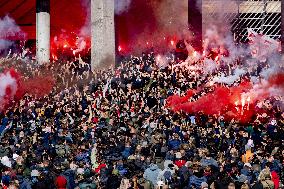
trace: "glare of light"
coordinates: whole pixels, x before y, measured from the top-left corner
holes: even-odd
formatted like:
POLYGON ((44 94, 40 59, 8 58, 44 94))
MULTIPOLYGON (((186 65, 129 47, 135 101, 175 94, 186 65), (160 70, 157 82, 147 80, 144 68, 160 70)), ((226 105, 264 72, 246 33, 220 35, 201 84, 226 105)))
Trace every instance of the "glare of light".
POLYGON ((120 53, 122 49, 121 46, 118 46, 118 50, 120 53))
POLYGON ((250 102, 250 101, 251 100, 249 96, 247 99, 248 104, 247 109, 248 110, 249 110, 250 102))
POLYGON ((238 103, 240 102, 236 101, 235 102, 235 107, 237 111, 238 112, 239 112, 238 103))
POLYGON ((195 57, 197 56, 197 52, 195 50, 193 53, 194 58, 195 57))
POLYGON ((74 49, 73 52, 74 57, 76 52, 74 49))
POLYGON ((164 37, 164 40, 166 40, 166 37, 164 37))
POLYGON ((53 54, 52 56, 53 60, 58 60, 57 56, 53 54))
POLYGON ((174 46, 174 42, 175 41, 171 40, 171 45, 174 46))
POLYGON ((235 101, 235 106, 238 106, 238 101, 235 101))
POLYGON ((160 61, 161 59, 160 55, 157 56, 157 61, 160 61))
POLYGON ((242 106, 243 108, 245 104, 245 98, 243 96, 241 100, 242 106))
POLYGON ((215 59, 215 61, 218 61, 219 57, 220 56, 216 56, 215 59))
POLYGON ((62 47, 67 48, 69 46, 66 44, 62 47))

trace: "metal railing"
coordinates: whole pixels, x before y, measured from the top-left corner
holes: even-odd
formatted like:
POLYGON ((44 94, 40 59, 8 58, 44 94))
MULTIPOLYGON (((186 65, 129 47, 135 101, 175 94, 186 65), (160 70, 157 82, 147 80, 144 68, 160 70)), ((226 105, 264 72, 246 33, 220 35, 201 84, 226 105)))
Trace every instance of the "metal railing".
POLYGON ((203 30, 205 31, 209 24, 213 22, 219 21, 223 24, 229 26, 233 34, 236 41, 243 42, 247 42, 247 28, 251 28, 255 31, 266 35, 272 38, 277 39, 281 39, 281 0, 226 0, 228 1, 220 0, 203 0, 202 6, 202 10, 203 30))

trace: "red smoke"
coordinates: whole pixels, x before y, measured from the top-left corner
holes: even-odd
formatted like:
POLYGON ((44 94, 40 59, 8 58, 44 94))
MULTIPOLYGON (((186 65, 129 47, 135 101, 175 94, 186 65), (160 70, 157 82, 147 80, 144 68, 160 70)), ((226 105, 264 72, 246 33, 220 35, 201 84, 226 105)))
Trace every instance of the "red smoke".
POLYGON ((255 84, 253 87, 247 94, 252 97, 253 102, 257 101, 258 100, 262 100, 270 97, 271 96, 283 96, 284 94, 284 84, 283 86, 284 78, 284 73, 282 72, 281 72, 270 76, 267 81, 264 79, 260 81, 260 83, 255 84))
POLYGON ((12 100, 16 101, 21 99, 25 94, 27 94, 38 97, 42 97, 45 95, 49 94, 55 84, 55 80, 50 76, 40 76, 25 80, 22 78, 20 73, 13 69, 9 69, 0 75, 0 110, 4 109, 10 104, 12 100))
POLYGON ((21 81, 21 86, 20 90, 26 94, 26 93, 30 95, 38 97, 42 97, 50 93, 50 92, 55 84, 55 81, 53 77, 51 76, 37 76, 37 77, 30 79, 29 79, 25 81, 21 81))
POLYGON ((232 118, 232 117, 236 118, 241 121, 246 121, 250 119, 253 114, 253 111, 251 107, 248 107, 248 104, 246 103, 242 111, 241 98, 241 94, 251 89, 251 84, 247 82, 243 82, 238 86, 229 88, 223 87, 216 87, 212 93, 208 93, 202 96, 195 101, 191 102, 188 101, 195 91, 189 90, 186 96, 180 97, 176 95, 172 96, 167 99, 167 105, 174 111, 183 111, 189 113, 196 113, 201 111, 208 115, 218 114, 219 115, 223 115, 227 118, 232 118), (235 104, 236 101, 240 101, 237 107, 235 104))
POLYGON ((272 86, 276 86, 282 89, 283 91, 284 89, 284 84, 283 86, 284 80, 284 73, 279 73, 275 75, 273 75, 271 76, 268 81, 272 86))
POLYGON ((189 99, 194 95, 196 91, 194 90, 188 90, 186 94, 187 95, 180 97, 182 96, 175 95, 168 97, 167 101, 167 105, 171 107, 179 106, 181 104, 188 102, 189 99))
POLYGON ((57 60, 62 56, 72 56, 72 57, 77 54, 84 55, 86 54, 91 45, 91 42, 90 37, 82 36, 79 37, 76 33, 72 32, 65 31, 61 31, 61 33, 52 38, 51 43, 51 56, 52 60, 57 60), (79 43, 82 43, 83 40, 85 43, 86 44, 82 47, 83 46, 79 43))
POLYGON ((19 74, 13 69, 9 69, 11 70, 7 70, 0 74, 0 110, 1 110, 7 106, 11 99, 13 99, 14 95, 15 95, 18 88, 19 76, 19 74))

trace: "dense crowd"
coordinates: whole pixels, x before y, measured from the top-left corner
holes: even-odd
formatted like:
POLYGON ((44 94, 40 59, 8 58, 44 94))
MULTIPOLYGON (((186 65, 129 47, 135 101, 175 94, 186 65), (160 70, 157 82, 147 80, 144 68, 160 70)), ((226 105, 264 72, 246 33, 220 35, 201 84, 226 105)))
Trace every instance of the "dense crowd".
MULTIPOLYGON (((257 104, 256 109, 256 114, 251 122, 244 124, 234 120, 225 120, 222 115, 206 115, 202 112, 187 114, 183 112, 172 112, 166 103, 166 99, 173 94, 183 94, 189 89, 193 89, 203 85, 208 81, 208 77, 201 74, 192 74, 181 67, 169 65, 164 68, 157 67, 154 54, 150 53, 137 57, 133 56, 124 61, 115 68, 92 72, 88 63, 84 63, 81 59, 58 64, 54 63, 43 68, 35 65, 18 63, 12 66, 23 73, 29 73, 24 77, 31 77, 44 72, 52 75, 56 80, 56 84, 50 93, 42 97, 37 97, 26 94, 21 100, 14 102, 4 111, 0 114, 1 136, 0 156, 1 160, 0 170, 2 188, 39 189, 73 189, 77 188, 134 189, 170 188, 179 189, 193 188, 230 189, 238 188, 245 189, 279 189, 283 180, 284 150, 283 146, 284 136, 284 126, 283 99, 279 97, 273 97, 257 104)), ((225 67, 216 72, 228 72, 225 67)))

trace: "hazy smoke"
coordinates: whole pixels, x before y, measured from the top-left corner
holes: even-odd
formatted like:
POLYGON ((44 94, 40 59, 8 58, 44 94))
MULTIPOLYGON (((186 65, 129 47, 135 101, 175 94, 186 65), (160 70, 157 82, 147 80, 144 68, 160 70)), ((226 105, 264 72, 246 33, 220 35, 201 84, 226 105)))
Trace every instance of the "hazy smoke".
POLYGON ((120 14, 128 10, 130 6, 131 2, 131 0, 115 0, 115 14, 120 14))
POLYGON ((0 39, 0 51, 3 50, 7 49, 9 47, 13 44, 13 42, 9 40, 6 40, 0 39))
POLYGON ((18 79, 14 70, 11 70, 5 73, 0 74, 0 111, 7 102, 8 101, 13 98, 17 91, 18 86, 17 85, 18 79))
POLYGON ((83 27, 80 30, 79 35, 81 36, 90 37, 91 35, 91 0, 81 0, 82 6, 83 6, 85 11, 86 11, 85 23, 83 27))
MULTIPOLYGON (((86 11, 86 15, 85 22, 84 26, 80 29, 80 31, 79 35, 81 36, 90 37, 91 35, 91 0, 81 0, 82 5, 86 11)), ((130 6, 131 2, 131 0, 115 0, 115 14, 120 14, 128 10, 130 6)))
POLYGON ((257 83, 253 85, 252 89, 248 92, 242 95, 246 96, 250 96, 254 101, 258 100, 262 100, 269 97, 274 96, 284 96, 284 84, 283 86, 284 78, 284 74, 283 72, 281 73, 270 75, 268 79, 267 80, 265 79, 261 80, 257 83))
POLYGON ((8 16, 4 16, 6 17, 0 18, 0 51, 4 50, 8 48, 13 44, 13 40, 21 40, 25 38, 26 36, 26 35, 15 22, 16 21, 8 16))
POLYGON ((177 35, 180 37, 185 38, 189 38, 188 21, 188 1, 186 0, 173 1, 171 0, 164 0, 162 1, 153 1, 152 5, 154 10, 154 13, 158 22, 158 30, 166 35, 177 35))
POLYGON ((236 81, 244 74, 247 72, 245 70, 241 68, 238 68, 234 70, 234 74, 227 76, 226 77, 223 73, 221 76, 222 77, 217 77, 213 79, 213 82, 220 83, 224 83, 230 85, 231 85, 236 81))
POLYGON ((205 59, 203 65, 202 64, 202 69, 204 74, 212 73, 213 71, 219 67, 217 63, 216 65, 216 62, 211 59, 205 59))
POLYGON ((21 39, 25 38, 25 35, 20 28, 15 22, 16 21, 8 16, 3 17, 5 18, 0 19, 0 38, 3 39, 12 39, 10 40, 17 39, 21 39))

